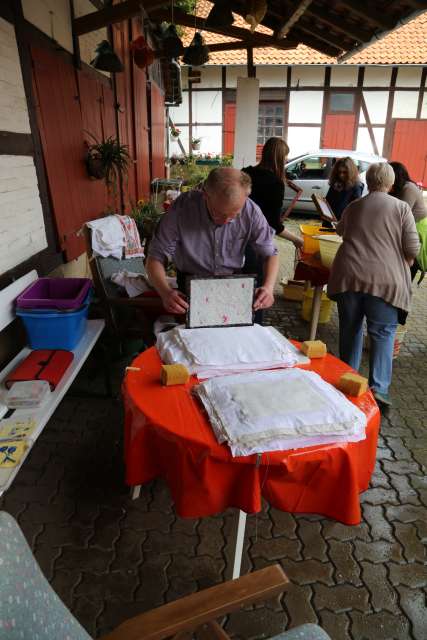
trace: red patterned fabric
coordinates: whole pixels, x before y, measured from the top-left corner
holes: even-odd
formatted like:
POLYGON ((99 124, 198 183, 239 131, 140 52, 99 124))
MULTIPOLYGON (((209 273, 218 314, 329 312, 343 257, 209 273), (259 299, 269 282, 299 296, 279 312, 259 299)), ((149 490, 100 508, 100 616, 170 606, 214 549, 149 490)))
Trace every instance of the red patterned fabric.
MULTIPOLYGON (((142 484, 158 477, 164 478, 168 484, 175 503, 177 513, 183 517, 204 517, 225 511, 228 507, 237 507, 248 513, 260 512, 262 496, 277 509, 297 513, 316 513, 333 518, 347 524, 359 524, 361 516, 359 493, 367 489, 374 466, 380 420, 379 410, 370 391, 353 401, 366 414, 368 421, 366 440, 357 443, 317 446, 285 452, 274 452, 262 455, 260 465, 255 455, 233 459, 227 445, 218 444, 208 421, 197 402, 191 395, 191 386, 198 382, 193 377, 186 386, 162 387, 160 383, 160 359, 155 349, 151 348, 136 358, 132 365, 142 370, 128 372, 123 384, 123 393, 125 404, 125 446, 126 480, 129 485, 142 484)), ((331 354, 304 367, 315 371, 333 385, 349 367, 331 354)))

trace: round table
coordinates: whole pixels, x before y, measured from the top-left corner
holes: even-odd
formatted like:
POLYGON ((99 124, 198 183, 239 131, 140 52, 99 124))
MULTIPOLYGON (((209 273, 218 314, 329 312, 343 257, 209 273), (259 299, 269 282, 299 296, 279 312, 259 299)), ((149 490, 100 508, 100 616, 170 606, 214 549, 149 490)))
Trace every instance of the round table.
MULTIPOLYGON (((371 391, 352 401, 366 414, 368 423, 365 441, 326 445, 233 458, 227 445, 218 444, 206 416, 191 392, 192 386, 198 382, 194 377, 185 385, 165 387, 160 384, 161 361, 155 348, 151 348, 138 356, 131 365, 141 370, 127 372, 123 384, 123 393, 125 408, 125 447, 126 481, 131 486, 139 486, 158 477, 164 478, 170 489, 179 516, 197 518, 220 513, 233 506, 247 513, 260 512, 262 496, 277 509, 294 513, 316 513, 338 520, 346 524, 359 524, 361 516, 359 493, 367 488, 375 463, 380 414, 371 391)), ((317 372, 328 382, 335 384, 343 373, 351 368, 330 354, 303 367, 317 372)))

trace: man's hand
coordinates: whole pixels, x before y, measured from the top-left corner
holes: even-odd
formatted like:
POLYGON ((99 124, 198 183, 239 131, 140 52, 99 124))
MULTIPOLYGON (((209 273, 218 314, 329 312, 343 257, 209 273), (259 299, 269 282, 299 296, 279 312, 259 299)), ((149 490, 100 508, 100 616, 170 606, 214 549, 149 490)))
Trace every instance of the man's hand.
POLYGON ((272 306, 274 302, 274 296, 272 291, 267 287, 263 286, 256 290, 255 302, 253 307, 255 311, 262 309, 268 308, 272 306))
POLYGON ((166 311, 170 313, 177 314, 184 314, 188 310, 189 306, 186 301, 186 297, 179 291, 175 289, 169 289, 168 291, 161 295, 163 306, 166 311))

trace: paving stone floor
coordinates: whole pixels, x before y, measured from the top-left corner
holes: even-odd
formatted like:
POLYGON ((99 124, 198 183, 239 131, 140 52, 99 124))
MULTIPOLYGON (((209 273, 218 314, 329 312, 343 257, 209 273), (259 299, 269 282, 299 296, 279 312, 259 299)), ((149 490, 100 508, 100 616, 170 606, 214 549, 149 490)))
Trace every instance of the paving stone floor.
MULTIPOLYGON (((0 503, 0 507, 16 516, 45 574, 61 598, 93 637, 103 634, 128 617, 222 581, 230 552, 225 543, 233 525, 233 511, 197 521, 177 518, 166 484, 159 480, 144 486, 139 500, 132 502, 123 483, 122 412, 119 400, 81 397, 83 392, 100 387, 98 379, 92 380, 93 361, 89 362, 41 435, 15 482, 0 503)), ((427 401, 426 390, 427 322, 427 283, 415 292, 414 306, 402 352, 395 364, 393 387, 394 408, 382 421, 376 468, 369 490, 362 495, 363 519, 360 525, 351 527, 314 515, 290 515, 265 506, 260 514, 248 517, 243 566, 244 572, 279 561, 292 582, 283 598, 234 614, 226 622, 227 630, 236 638, 252 639, 272 636, 291 626, 307 622, 319 622, 334 640, 427 640, 426 586, 427 496, 427 401)), ((299 317, 299 305, 278 298, 267 320, 292 338, 306 339, 309 327, 299 317)), ((320 326, 319 335, 336 354, 337 320, 335 312, 330 324, 320 326)), ((291 274, 291 245, 280 241, 284 274, 291 274)), ((123 371, 124 362, 116 364, 117 380, 123 371)))

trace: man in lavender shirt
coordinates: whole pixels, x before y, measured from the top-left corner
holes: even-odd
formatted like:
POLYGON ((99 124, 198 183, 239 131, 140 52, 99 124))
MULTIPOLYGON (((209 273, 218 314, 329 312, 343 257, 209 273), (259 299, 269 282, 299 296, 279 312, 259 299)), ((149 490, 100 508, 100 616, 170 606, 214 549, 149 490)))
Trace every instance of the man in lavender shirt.
POLYGON ((188 306, 184 292, 183 282, 186 275, 225 275, 240 272, 243 265, 246 245, 251 245, 257 254, 264 259, 264 284, 256 290, 254 311, 270 307, 274 301, 273 290, 279 267, 279 260, 273 240, 274 234, 258 206, 248 198, 251 188, 251 182, 248 175, 234 168, 218 168, 211 171, 202 190, 182 194, 163 217, 150 244, 146 267, 151 282, 161 297, 165 311, 176 314, 186 313, 188 306), (169 258, 173 259, 178 272, 178 285, 180 290, 172 289, 167 281, 165 266, 169 258))

